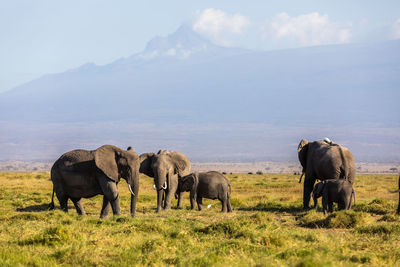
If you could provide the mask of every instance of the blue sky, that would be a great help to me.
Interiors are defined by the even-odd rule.
[[[156,35],[167,35],[173,32],[183,23],[190,25],[197,32],[216,43],[225,46],[236,46],[254,49],[272,50],[324,44],[380,41],[400,38],[400,1],[373,1],[369,0],[347,1],[205,1],[136,1],[70,0],[66,1],[42,0],[24,0],[8,1],[0,0],[0,92],[4,91],[48,73],[61,72],[91,62],[102,65],[141,51],[149,40]]]

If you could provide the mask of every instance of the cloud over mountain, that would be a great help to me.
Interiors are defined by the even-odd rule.
[[[392,29],[391,35],[392,39],[400,39],[400,18],[398,19],[392,24],[392,28],[391,31]]]
[[[228,14],[223,11],[218,9],[209,8],[202,11],[198,11],[195,19],[193,23],[193,30],[206,36],[215,42],[215,43],[227,46],[231,44],[229,40],[227,35],[232,34],[234,35],[241,34],[246,27],[250,24],[249,18],[240,14],[236,14],[232,15]]]
[[[350,41],[351,35],[351,24],[342,24],[330,21],[327,14],[322,15],[317,12],[307,14],[303,14],[293,18],[284,12],[278,14],[265,24],[262,29],[263,37],[267,39],[284,40],[299,44],[303,46],[329,44],[346,43]]]

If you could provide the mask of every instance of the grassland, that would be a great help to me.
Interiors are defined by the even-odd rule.
[[[298,184],[298,176],[286,174],[268,174],[258,175],[238,174],[226,175],[232,184],[232,204],[234,212],[227,214],[221,214],[219,201],[203,200],[204,205],[212,204],[211,208],[201,212],[188,210],[189,202],[187,195],[182,208],[155,214],[156,195],[152,189],[152,179],[141,175],[141,185],[136,218],[129,218],[129,193],[124,181],[120,182],[121,207],[123,215],[102,220],[98,219],[101,206],[100,196],[83,201],[88,216],[78,216],[70,202],[70,213],[65,213],[59,210],[46,211],[51,198],[52,184],[47,173],[0,173],[0,266],[13,266],[22,265],[37,266],[80,265],[91,266],[166,265],[199,266],[356,266],[364,264],[376,266],[400,266],[400,218],[395,215],[397,196],[386,191],[397,187],[397,175],[361,175],[356,178],[356,204],[350,212],[340,211],[325,217],[321,212],[303,211],[301,207],[302,185]]]

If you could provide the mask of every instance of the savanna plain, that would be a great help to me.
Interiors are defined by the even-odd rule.
[[[78,216],[73,206],[69,201],[69,213],[62,212],[56,199],[57,210],[47,211],[53,187],[48,172],[35,172],[29,173],[1,172],[0,179],[0,266],[116,266],[147,265],[160,266],[167,265],[190,266],[357,266],[365,264],[375,266],[400,266],[400,218],[395,214],[398,194],[389,194],[387,189],[397,189],[397,175],[357,175],[355,184],[356,202],[351,211],[337,211],[325,217],[321,211],[302,209],[302,184],[297,183],[299,176],[288,174],[226,174],[232,185],[231,203],[234,209],[232,213],[220,213],[220,201],[203,199],[204,207],[212,203],[211,208],[201,211],[191,210],[187,192],[185,196],[184,208],[155,213],[156,195],[152,188],[152,179],[141,174],[136,218],[129,217],[130,194],[125,181],[121,180],[119,187],[122,216],[99,219],[102,200],[101,196],[82,200],[88,216]]]

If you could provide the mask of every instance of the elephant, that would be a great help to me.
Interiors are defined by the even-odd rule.
[[[322,201],[323,211],[325,215],[328,209],[329,213],[330,212],[334,211],[332,206],[333,202],[338,203],[338,209],[340,210],[344,209],[349,210],[351,207],[352,195],[355,203],[355,193],[352,185],[349,181],[342,179],[330,179],[319,182],[315,185],[312,193],[314,202],[314,208],[317,209],[317,202],[318,198],[322,196]]]
[[[322,181],[328,179],[343,179],[348,180],[352,185],[354,182],[356,171],[354,160],[352,153],[346,148],[333,142],[327,138],[321,141],[309,142],[303,138],[299,143],[297,151],[299,160],[302,166],[302,174],[299,181],[301,183],[301,177],[305,174],[303,196],[303,207],[308,210],[311,194],[316,178]]]
[[[178,180],[190,173],[191,163],[187,156],[179,152],[164,150],[160,150],[157,154],[151,153],[144,153],[139,156],[140,164],[140,168],[139,172],[154,178],[154,183],[153,188],[157,190],[157,212],[161,212],[161,208],[167,210],[171,208],[171,202],[172,198],[176,193],[178,185]],[[180,192],[178,199],[178,207],[182,207],[183,196],[183,192]]]
[[[117,185],[121,178],[125,178],[131,193],[131,203],[130,207],[131,217],[135,216],[136,205],[139,188],[139,156],[130,146],[126,151],[112,145],[104,145],[94,150],[82,150],[84,149],[73,150],[62,155],[53,165],[51,169],[51,179],[53,183],[53,190],[52,199],[49,208],[54,210],[54,194],[55,192],[63,211],[68,212],[68,199],[72,200],[78,214],[82,215],[86,214],[81,202],[81,198],[90,198],[97,195],[103,195],[103,201],[100,218],[105,218],[108,214],[110,204],[114,215],[120,215],[120,210],[119,195]]]
[[[398,185],[398,190],[390,191],[388,192],[395,193],[399,193],[399,197],[397,210],[397,214],[400,215],[400,176],[399,174]]]
[[[198,172],[192,173],[182,178],[179,182],[178,190],[179,192],[190,191],[190,195],[191,209],[194,209],[194,203],[196,199],[199,212],[202,210],[202,198],[217,199],[221,201],[222,207],[222,212],[230,211],[231,213],[232,209],[230,201],[231,187],[230,182],[221,173],[214,171],[207,172]]]

